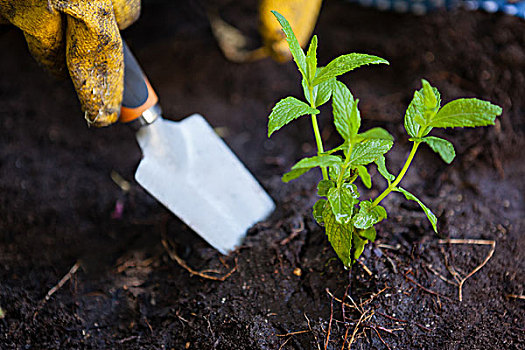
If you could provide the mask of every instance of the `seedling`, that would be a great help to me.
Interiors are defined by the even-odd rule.
[[[358,103],[345,84],[337,80],[339,76],[361,66],[371,64],[389,64],[385,59],[371,55],[352,53],[337,57],[324,67],[317,67],[317,36],[313,36],[306,54],[301,48],[288,21],[279,13],[272,11],[282,27],[294,60],[300,72],[306,103],[293,97],[286,97],[275,105],[269,117],[268,137],[285,125],[302,116],[309,115],[311,119],[318,155],[300,160],[281,178],[285,182],[295,179],[316,167],[321,168],[322,178],[317,187],[320,198],[313,207],[313,215],[316,221],[324,227],[331,245],[346,267],[350,267],[353,261],[359,257],[368,241],[374,241],[376,237],[375,225],[387,217],[387,212],[379,203],[392,192],[400,192],[409,200],[416,201],[422,208],[437,234],[437,217],[416,196],[399,186],[421,144],[425,143],[448,164],[455,158],[454,146],[447,140],[429,135],[433,128],[493,126],[496,116],[501,115],[503,109],[489,102],[471,98],[454,100],[441,107],[440,92],[427,81],[422,79],[422,88],[415,92],[404,118],[404,125],[412,143],[412,148],[405,163],[396,177],[387,170],[384,156],[393,146],[393,137],[383,128],[374,128],[361,132],[361,119]],[[334,126],[345,142],[331,150],[325,150],[317,122],[318,108],[332,99]],[[367,167],[373,163],[389,184],[376,199],[362,200],[354,182],[358,177],[367,188],[371,188],[371,179]]]

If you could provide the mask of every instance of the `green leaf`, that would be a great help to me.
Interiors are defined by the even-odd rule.
[[[306,58],[304,52],[301,47],[289,23],[286,18],[276,11],[271,11],[279,22],[286,36],[287,41],[292,55],[303,78],[308,79],[307,75]]]
[[[386,210],[379,205],[372,207],[372,202],[368,201],[363,201],[359,203],[360,207],[359,212],[354,216],[353,220],[353,224],[355,228],[365,230],[371,227],[386,218]]]
[[[315,106],[317,107],[322,105],[328,101],[332,95],[333,85],[336,81],[335,78],[333,78],[315,86],[314,89],[318,89],[315,95]]]
[[[377,205],[371,210],[374,211],[378,216],[378,222],[379,222],[387,218],[387,213],[385,208],[379,205]]]
[[[295,169],[288,172],[282,175],[281,181],[286,183],[297,178],[301,176],[310,170],[312,168],[298,168],[300,169]]]
[[[438,90],[430,85],[427,81],[423,79],[422,82],[423,87],[419,91],[415,91],[414,96],[406,112],[404,122],[407,133],[413,137],[420,137],[425,136],[430,132],[432,128],[428,126],[428,122],[436,113],[439,110],[441,102],[440,94]],[[425,127],[425,128],[421,133],[421,127]]]
[[[432,88],[433,97],[425,99],[424,88],[414,93],[414,97],[410,103],[405,114],[405,128],[408,134],[413,137],[420,137],[420,132],[422,127],[426,127],[425,128],[421,136],[426,136],[433,128],[428,126],[428,118],[435,114],[439,106],[440,101],[439,92],[436,88]],[[437,105],[431,108],[427,107],[424,103],[429,103],[428,99],[431,101],[436,100]]]
[[[379,172],[389,183],[395,179],[395,176],[390,173],[389,172],[386,167],[386,161],[384,156],[381,156],[375,160],[375,163],[377,167]]]
[[[421,141],[427,143],[431,148],[435,152],[439,154],[444,161],[448,164],[452,162],[455,157],[455,153],[454,146],[449,141],[436,137],[431,136],[421,139]]]
[[[350,225],[342,225],[337,222],[330,205],[326,205],[323,213],[323,217],[326,233],[331,244],[335,252],[346,267],[350,267],[352,262],[352,258],[351,254],[352,250],[352,239],[354,228]]]
[[[327,167],[340,164],[343,162],[339,156],[329,155],[319,155],[311,157],[302,159],[291,168],[294,169],[307,168],[309,169],[315,167]]]
[[[332,102],[334,118],[334,123],[337,130],[343,138],[344,140],[349,141],[356,135],[360,127],[361,121],[359,112],[357,108],[357,104],[350,91],[346,86],[346,85],[336,80],[333,85]]]
[[[359,165],[357,168],[358,173],[364,185],[369,189],[370,189],[372,184],[371,182],[371,178],[365,166]]]
[[[418,137],[419,131],[421,127],[416,121],[416,117],[422,117],[424,110],[424,105],[422,95],[419,91],[415,91],[413,98],[408,107],[405,114],[404,122],[405,128],[408,134],[413,137]]]
[[[337,222],[341,224],[346,224],[350,223],[353,213],[354,209],[354,205],[358,203],[358,194],[356,186],[353,184],[349,184],[347,183],[338,188],[330,188],[327,194],[327,197]]]
[[[330,189],[334,187],[335,187],[336,183],[334,181],[330,180],[322,180],[318,183],[317,188],[318,189],[317,194],[320,196],[326,196],[329,190]]]
[[[393,137],[389,132],[384,129],[379,127],[375,127],[375,128],[370,129],[362,133],[358,134],[358,138],[361,140],[378,139],[394,141]]]
[[[317,37],[318,36],[314,35],[311,40],[308,51],[306,56],[307,76],[308,81],[310,84],[315,77],[317,68],[317,48],[318,42]]]
[[[365,245],[369,242],[367,240],[360,237],[356,234],[353,234],[352,239],[352,247],[354,251],[354,260],[357,260],[361,255],[364,250]]]
[[[337,182],[338,180],[339,175],[341,171],[341,165],[337,164],[330,167],[329,168],[329,176],[331,180]]]
[[[388,61],[376,56],[354,53],[350,53],[352,54],[343,55],[336,58],[330,62],[327,66],[320,70],[315,78],[312,83],[312,85],[316,85],[322,82],[340,75],[359,67],[363,65],[374,64],[389,64]]]
[[[416,115],[416,122],[422,126],[428,126],[428,123],[438,111],[440,107],[441,100],[440,99],[440,95],[437,89],[431,86],[429,82],[422,78],[422,88],[420,91],[421,95],[422,93],[424,109],[422,115]]]
[[[430,84],[427,80],[423,79],[422,80],[422,86],[424,98],[424,104],[426,108],[431,109],[439,108],[440,104],[440,100],[439,93],[436,96],[437,89],[436,89],[430,85]]]
[[[335,78],[330,80],[329,80],[322,83],[313,87],[312,92],[315,107],[319,107],[325,103],[329,100],[332,94],[332,86],[335,82]],[[309,103],[312,103],[307,83],[305,79],[303,79],[302,84],[304,95],[306,99]]]
[[[393,144],[393,142],[388,140],[376,139],[367,140],[357,144],[353,147],[352,153],[350,157],[351,159],[350,163],[354,166],[361,165],[366,165],[373,162],[385,153],[389,151]]]
[[[353,138],[357,133],[359,129],[361,123],[359,122],[361,121],[360,112],[358,108],[358,104],[359,100],[357,99],[356,98],[353,104],[352,103],[349,119],[351,122],[351,128],[356,128],[355,129],[351,129],[351,138]]]
[[[314,204],[313,209],[313,216],[317,223],[321,225],[324,224],[323,212],[324,212],[327,201],[324,199],[320,199]]]
[[[467,99],[458,99],[450,102],[441,108],[437,114],[430,120],[429,125],[433,127],[473,127],[491,125],[495,125],[495,118],[502,114],[502,108],[487,101],[484,101],[473,98]]]
[[[364,238],[373,242],[375,241],[376,237],[376,230],[373,226],[365,230],[357,230],[358,235]]]
[[[288,182],[299,177],[311,169],[315,167],[328,167],[341,164],[342,162],[341,158],[338,156],[322,154],[322,155],[310,157],[311,158],[304,158],[297,163],[292,167],[292,170],[284,174],[282,178],[282,182]]]
[[[312,108],[305,103],[293,97],[288,97],[278,102],[274,107],[269,117],[268,130],[268,137],[270,137],[272,133],[276,131],[293,120],[307,114],[318,114],[319,110]]]
[[[356,179],[358,175],[355,167],[349,167],[351,166],[347,167],[343,176],[342,179],[351,183]],[[341,170],[341,166],[339,165],[334,165],[329,168],[330,172],[329,173],[330,178],[334,181],[338,181]]]
[[[423,204],[419,199],[409,192],[404,189],[400,187],[397,187],[392,190],[403,193],[405,195],[406,199],[416,201],[421,207],[425,213],[427,217],[431,223],[434,230],[437,234],[437,220],[436,216],[432,213],[430,209]]]
[[[352,197],[356,199],[358,199],[360,195],[360,194],[358,191],[357,186],[351,183],[343,183],[341,186],[349,191]]]

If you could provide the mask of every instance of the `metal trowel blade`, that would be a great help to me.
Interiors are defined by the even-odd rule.
[[[144,155],[134,176],[139,184],[221,253],[226,254],[240,244],[248,228],[267,217],[274,209],[275,205],[266,192],[201,115],[195,114],[179,122],[174,122],[159,118],[153,123],[140,129],[137,133],[137,139]]]

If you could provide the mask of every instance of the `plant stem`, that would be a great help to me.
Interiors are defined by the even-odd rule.
[[[324,149],[320,132],[318,124],[316,115],[315,114],[311,114],[312,127],[313,127],[316,142],[317,148],[317,154],[319,155],[324,152]],[[313,98],[313,89],[309,88],[310,101],[310,105],[312,108],[316,108],[314,99]],[[324,180],[328,180],[328,172],[325,166],[320,169],[322,170],[323,178]]]
[[[400,172],[396,178],[372,203],[372,207],[376,206],[398,185],[406,173],[414,157],[419,145],[422,141],[415,141],[412,147],[412,149],[403,167]]]
[[[346,174],[346,169],[347,169],[350,163],[353,145],[351,142],[348,149],[347,154],[344,164],[341,166],[340,173],[337,180],[337,188],[341,187],[344,177],[345,172]]]

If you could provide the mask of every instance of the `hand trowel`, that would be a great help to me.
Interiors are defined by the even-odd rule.
[[[157,96],[130,50],[124,42],[124,92],[120,118],[121,122],[128,123],[137,131],[136,137],[142,151],[143,157],[135,174],[136,181],[166,207],[221,253],[226,254],[240,244],[248,228],[267,217],[274,209],[274,203],[261,186],[201,115],[195,114],[176,123],[162,118]]]

